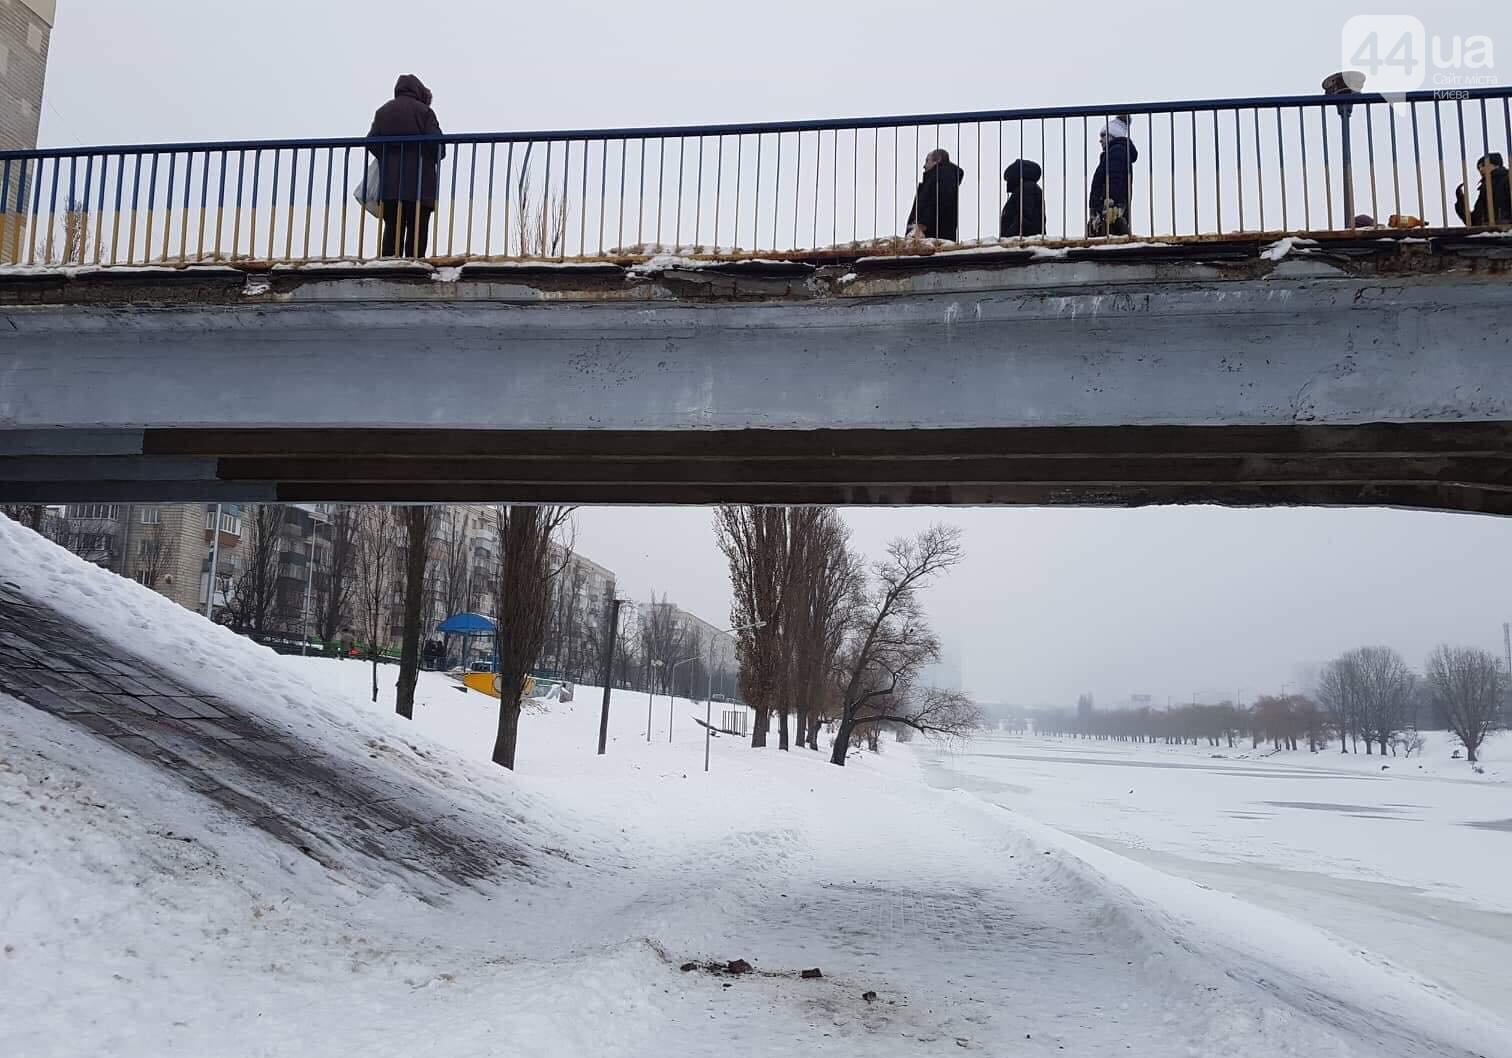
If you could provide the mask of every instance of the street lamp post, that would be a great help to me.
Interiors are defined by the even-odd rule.
[[[665,664],[659,659],[654,659],[649,663],[652,670],[651,677],[648,681],[648,702],[646,736],[646,741],[650,744],[652,736],[652,716],[654,697],[654,688],[656,671],[662,668]]]
[[[706,699],[705,740],[705,754],[704,769],[707,774],[710,767],[710,752],[712,733],[712,698],[714,647],[715,637],[711,637],[710,642],[708,674],[708,689]],[[766,622],[761,619],[750,625],[733,627],[719,632],[718,635],[733,637],[735,633],[763,628]]]
[[[597,748],[597,755],[606,754],[607,736],[607,728],[609,716],[614,656],[618,633],[619,614],[624,601],[616,598],[611,600],[610,612],[608,622],[608,639],[605,654],[604,685]]]
[[[308,656],[311,609],[312,581],[315,558],[315,522],[312,515],[310,536],[307,540],[307,572],[304,599],[302,626],[302,656]]]
[[[205,615],[207,619],[213,620],[213,610],[218,568],[220,528],[222,513],[221,503],[217,503],[214,507],[211,548],[209,563],[209,572],[207,580],[207,597],[205,607]]]
[[[683,665],[700,659],[703,655],[694,655],[675,662],[669,675],[669,720],[668,739],[669,745],[672,741],[672,731],[675,703],[675,674],[677,669]]]

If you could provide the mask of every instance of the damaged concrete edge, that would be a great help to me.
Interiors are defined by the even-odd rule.
[[[1300,236],[1256,235],[1094,243],[1082,240],[1026,244],[1008,241],[974,246],[901,246],[902,251],[876,255],[874,246],[859,245],[852,251],[700,256],[615,257],[568,261],[437,258],[426,261],[216,262],[169,265],[0,269],[0,305],[127,304],[138,306],[260,302],[441,301],[546,302],[550,301],[767,300],[887,296],[903,290],[1016,288],[1026,286],[1075,286],[1142,281],[1154,277],[1195,279],[1479,273],[1499,278],[1512,274],[1512,233],[1374,231]]]

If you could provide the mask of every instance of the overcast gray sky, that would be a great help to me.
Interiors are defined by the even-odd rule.
[[[416,72],[431,86],[443,126],[451,131],[608,127],[1312,92],[1340,63],[1343,21],[1374,7],[1314,0],[1253,5],[1162,2],[1031,4],[1001,1],[822,4],[773,0],[757,5],[698,0],[639,3],[362,0],[60,0],[41,129],[44,145],[362,134],[400,72]],[[987,701],[1070,702],[1084,689],[1109,703],[1135,692],[1180,699],[1278,690],[1303,665],[1367,641],[1396,645],[1414,666],[1441,639],[1501,649],[1501,622],[1512,618],[1508,594],[1512,523],[1475,517],[1382,511],[1187,509],[1131,511],[848,511],[858,547],[875,555],[888,538],[942,519],[965,526],[968,561],[928,596],[938,627],[961,655],[969,689]],[[632,596],[661,591],[713,622],[728,613],[728,588],[707,510],[583,511],[578,539],[583,552],[615,569]],[[1512,64],[1512,6],[1500,1],[1402,4],[1443,40],[1482,33],[1508,51],[1496,61],[1498,82]]]

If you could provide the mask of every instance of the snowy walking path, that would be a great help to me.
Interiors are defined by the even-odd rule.
[[[758,752],[719,738],[707,777],[690,703],[677,703],[669,743],[664,700],[646,744],[644,696],[616,694],[608,756],[592,754],[599,700],[592,689],[522,723],[520,773],[509,776],[485,762],[495,702],[426,675],[413,725],[391,716],[391,669],[378,707],[365,702],[367,670],[355,663],[279,658],[130,583],[86,566],[0,520],[0,582],[71,615],[121,650],[139,652],[194,689],[294,729],[335,762],[376,759],[417,785],[445,788],[471,819],[490,813],[507,840],[524,842],[531,873],[442,890],[389,883],[319,865],[153,764],[66,718],[0,696],[0,1043],[4,1055],[863,1055],[992,1054],[1331,1056],[1508,1055],[1503,1027],[1407,975],[1350,953],[1300,923],[1159,873],[960,793],[928,788],[911,747],[895,746],[836,770],[811,753]],[[678,968],[686,961],[748,959],[758,972],[736,978]],[[801,981],[797,972],[817,965],[825,977]]]

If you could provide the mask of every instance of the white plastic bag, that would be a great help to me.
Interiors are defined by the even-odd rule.
[[[382,205],[380,194],[382,174],[379,161],[372,159],[363,178],[353,190],[353,196],[362,206],[365,211],[376,218],[381,219]]]

